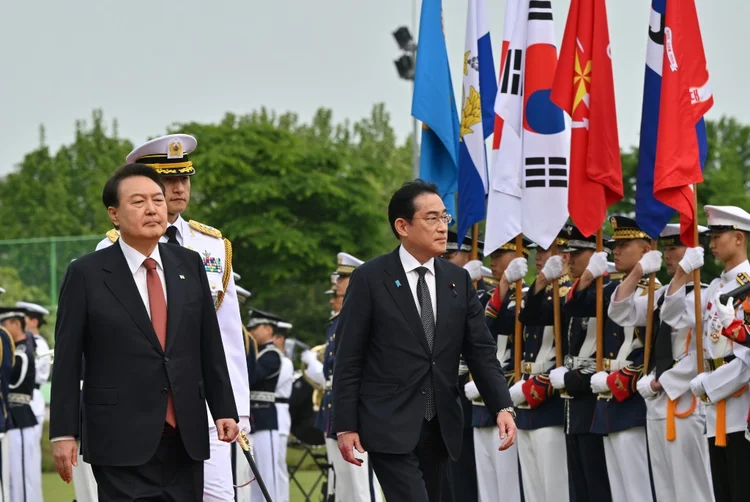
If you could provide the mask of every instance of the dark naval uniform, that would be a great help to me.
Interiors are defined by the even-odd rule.
[[[323,372],[325,379],[325,386],[320,408],[316,418],[316,427],[323,432],[325,436],[335,440],[335,436],[330,431],[333,413],[332,409],[333,403],[332,381],[333,373],[333,366],[335,358],[336,336],[336,332],[340,313],[336,312],[331,316],[330,321],[325,333],[325,349],[323,357]]]
[[[6,330],[0,326],[0,500],[5,500],[9,495],[9,476],[10,461],[7,432],[12,426],[12,420],[9,411],[8,394],[9,396],[9,385],[13,371],[15,344],[12,338]]]
[[[10,462],[10,484],[11,500],[26,501],[41,500],[41,473],[39,467],[41,460],[38,447],[34,448],[35,441],[39,441],[34,429],[38,422],[31,406],[36,376],[33,337],[26,337],[23,342],[19,342],[15,349],[15,360],[9,386],[8,403],[8,410],[14,426],[9,432],[10,446],[10,457],[15,460]]]
[[[527,481],[524,487],[526,500],[548,500],[554,497],[558,500],[568,500],[568,479],[564,429],[564,401],[550,383],[549,373],[555,366],[556,347],[554,337],[554,301],[561,303],[572,284],[568,275],[559,278],[559,297],[554,299],[552,283],[534,295],[531,287],[525,298],[525,303],[520,316],[524,329],[521,370],[525,382],[521,388],[527,402],[517,407],[517,424],[519,431],[519,455],[523,478]],[[561,350],[565,353],[566,349],[564,341]],[[561,332],[563,322],[561,309]]]

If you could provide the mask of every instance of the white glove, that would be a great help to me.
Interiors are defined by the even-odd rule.
[[[699,374],[691,380],[690,385],[691,391],[695,397],[700,397],[706,394],[704,386],[703,381],[707,376],[706,372]]]
[[[720,301],[720,295],[718,292],[715,298],[715,303],[717,308],[717,312],[718,318],[724,328],[728,328],[736,318],[734,307],[733,308],[734,302],[733,296],[728,299],[727,305],[722,304]]]
[[[480,279],[482,274],[482,262],[479,260],[471,260],[462,267],[468,271],[472,281],[476,281]]]
[[[248,416],[241,416],[239,422],[239,427],[240,431],[245,432],[247,436],[248,435],[249,435],[251,430],[250,419]]]
[[[610,388],[607,384],[607,379],[609,375],[606,371],[601,371],[594,374],[591,379],[590,384],[593,393],[598,394],[608,392],[610,392]]]
[[[542,270],[542,273],[548,281],[552,281],[558,278],[562,275],[563,267],[563,259],[560,255],[555,255],[548,258]]]
[[[595,252],[590,258],[588,266],[586,268],[593,276],[595,279],[602,276],[607,270],[607,256],[606,252],[602,251],[600,252]]]
[[[514,283],[521,279],[525,277],[528,271],[528,264],[526,258],[519,257],[512,260],[507,267],[504,274],[509,283]]]
[[[639,262],[642,268],[644,275],[658,272],[661,268],[662,260],[662,252],[653,250],[648,252],[643,256]]]
[[[703,247],[696,247],[692,248],[687,248],[683,257],[679,264],[683,271],[688,274],[702,267],[704,263],[704,251]]]
[[[315,364],[315,362],[318,362],[317,355],[316,353],[310,350],[305,350],[301,355],[301,361],[307,365],[307,366],[311,366]]]
[[[564,375],[568,372],[568,368],[562,366],[553,369],[549,375],[551,385],[557,390],[561,390],[565,388]]]
[[[526,399],[522,391],[522,387],[525,381],[519,381],[514,384],[510,389],[511,400],[512,399],[515,406],[517,406],[526,402]]]
[[[472,380],[467,382],[464,386],[464,391],[467,398],[472,401],[481,398],[480,394],[474,381]]]
[[[656,377],[652,374],[640,378],[637,383],[637,389],[638,391],[644,399],[651,399],[655,398],[658,394],[658,392],[653,391],[651,387],[651,383]]]

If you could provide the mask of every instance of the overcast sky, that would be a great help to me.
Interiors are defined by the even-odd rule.
[[[400,54],[391,34],[398,26],[412,24],[412,0],[327,0],[309,3],[302,0],[178,0],[131,0],[122,3],[109,0],[79,0],[64,2],[44,0],[2,3],[0,15],[0,174],[7,172],[39,144],[39,124],[45,124],[47,143],[53,150],[73,140],[75,120],[90,119],[92,109],[103,108],[106,120],[118,119],[120,136],[137,143],[162,133],[171,123],[192,120],[216,123],[227,111],[246,113],[263,106],[279,111],[295,111],[306,121],[319,106],[333,108],[335,120],[358,119],[368,115],[373,103],[384,102],[401,139],[410,134],[411,84],[398,78],[393,62]],[[697,0],[715,102],[709,118],[728,114],[750,124],[750,100],[747,96],[750,68],[747,63],[749,3],[741,0]],[[637,144],[650,0],[608,0],[620,137],[622,146]],[[466,0],[443,0],[445,28],[454,85],[458,99],[466,16]],[[487,0],[496,62],[502,36],[505,0]],[[569,0],[553,0],[558,40],[562,37]]]

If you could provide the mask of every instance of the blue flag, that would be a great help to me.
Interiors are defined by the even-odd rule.
[[[419,34],[412,108],[412,115],[424,124],[422,135],[420,162],[420,178],[436,184],[448,212],[455,216],[455,193],[457,189],[457,174],[459,127],[456,104],[450,75],[448,59],[441,17],[441,0],[424,0],[422,5]]]
[[[645,232],[654,239],[658,237],[675,213],[674,209],[657,200],[654,196],[654,178],[661,93],[666,0],[653,0],[647,46],[647,52],[638,163],[636,179],[635,208],[637,225]],[[699,146],[701,171],[704,167],[708,151],[705,122],[702,118],[696,125],[696,132]]]
[[[458,173],[458,215],[457,234],[462,237],[472,225],[484,219],[486,215],[486,196],[488,192],[488,179],[485,140],[493,131],[495,116],[494,106],[497,93],[497,81],[494,70],[494,65],[485,0],[469,0],[468,7],[466,38],[463,66],[463,91],[462,114],[460,131]]]

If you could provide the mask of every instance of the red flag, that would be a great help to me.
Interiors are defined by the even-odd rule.
[[[610,48],[605,0],[572,0],[551,95],[552,101],[569,114],[572,120],[568,205],[570,216],[573,222],[585,236],[590,236],[600,229],[606,217],[607,208],[623,197],[622,171],[618,138]]]
[[[695,198],[692,185],[703,181],[700,163],[699,145],[695,130],[696,124],[713,105],[713,101],[706,61],[694,0],[667,1],[664,34],[664,53],[662,71],[662,81],[656,156],[654,172],[654,197],[679,212],[681,225],[681,240],[690,247],[695,245],[693,227],[696,213]]]

